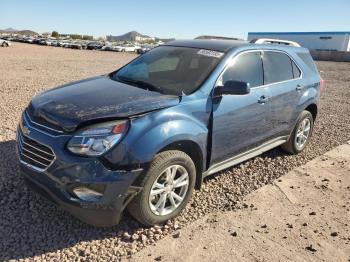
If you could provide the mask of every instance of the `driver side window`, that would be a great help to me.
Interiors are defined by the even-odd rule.
[[[230,81],[234,80],[235,81],[246,82],[250,84],[250,87],[254,87],[263,85],[263,66],[260,52],[248,52],[244,53],[233,59],[233,63],[228,67],[222,76],[222,84],[225,84],[226,81]]]

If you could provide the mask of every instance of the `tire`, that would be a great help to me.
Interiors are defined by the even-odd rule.
[[[8,44],[5,42],[3,42],[2,45],[2,47],[8,47]]]
[[[291,154],[297,154],[301,152],[307,145],[309,141],[312,134],[313,129],[314,121],[312,114],[308,111],[304,110],[305,111],[302,111],[298,118],[297,122],[290,136],[288,141],[280,147],[283,149],[283,150]],[[306,136],[306,134],[305,130],[307,130],[307,128],[302,132],[301,131],[303,123],[305,123],[303,124],[309,123],[309,130]],[[303,143],[300,143],[300,136],[297,135],[302,133],[305,136],[301,141],[305,140],[304,141]]]
[[[142,191],[130,202],[127,208],[130,214],[141,223],[148,226],[165,223],[166,221],[175,217],[182,211],[188,202],[192,194],[194,188],[196,177],[196,169],[192,159],[182,151],[170,150],[157,154],[151,163],[144,178],[143,177],[139,186],[143,187]],[[166,170],[172,170],[171,174],[176,173],[172,183],[167,184],[167,182],[162,183],[169,180],[164,178],[168,178]],[[182,200],[176,204],[175,202],[180,201],[172,192],[176,193],[177,196],[182,196]],[[165,206],[160,205],[160,208],[156,209],[157,203],[164,202]],[[161,190],[163,192],[151,196],[151,192],[153,193]],[[188,176],[187,180],[181,180],[178,178],[186,177],[186,171]],[[162,188],[158,187],[159,184],[167,186]],[[176,185],[176,181],[179,181],[178,187],[172,185]],[[180,187],[180,183],[188,184]],[[161,199],[166,199],[166,201],[161,201]],[[158,185],[154,185],[157,181]]]

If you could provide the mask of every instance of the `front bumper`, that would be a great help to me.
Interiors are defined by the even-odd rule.
[[[17,149],[20,161],[20,169],[28,185],[36,191],[62,208],[86,223],[98,226],[112,226],[119,222],[123,210],[127,204],[141,189],[137,187],[132,186],[137,177],[142,173],[143,168],[123,170],[112,170],[108,168],[97,158],[86,158],[73,155],[65,150],[65,146],[70,137],[65,135],[52,135],[39,129],[31,124],[31,122],[23,118],[17,130]],[[81,199],[74,193],[73,188],[78,187],[88,187],[95,184],[104,189],[101,197],[94,201],[87,201]],[[50,164],[45,168],[37,168],[34,161],[39,159],[43,156],[47,157],[47,153],[40,154],[48,148],[51,149],[54,158]],[[29,165],[28,162],[29,158],[23,158],[24,154],[34,159]],[[33,150],[33,145],[38,148]],[[32,145],[28,141],[34,141]],[[41,145],[45,145],[44,149]],[[40,158],[33,158],[36,156]]]
[[[103,196],[100,201],[92,202],[83,201],[71,194],[66,185],[57,183],[48,177],[47,174],[38,172],[22,164],[21,165],[21,172],[24,177],[26,182],[29,187],[44,197],[70,213],[82,221],[91,225],[98,226],[112,226],[118,224],[120,220],[123,211],[128,202],[138,193],[141,188],[130,186],[132,182],[139,175],[141,171],[139,170],[128,172],[122,172],[118,175],[124,177],[117,181],[106,183],[106,188]]]

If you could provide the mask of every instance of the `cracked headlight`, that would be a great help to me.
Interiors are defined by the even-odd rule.
[[[89,156],[97,156],[101,155],[106,152],[115,145],[122,139],[126,132],[128,127],[128,121],[114,121],[100,124],[93,125],[83,129],[76,133],[70,140],[67,146],[68,150],[75,154]]]

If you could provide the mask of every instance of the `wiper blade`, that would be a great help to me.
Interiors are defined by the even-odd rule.
[[[159,87],[147,82],[141,80],[137,80],[129,78],[122,77],[118,76],[118,80],[119,78],[121,81],[134,84],[142,88],[144,88],[148,90],[153,91],[162,92],[162,89]]]

